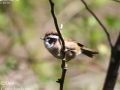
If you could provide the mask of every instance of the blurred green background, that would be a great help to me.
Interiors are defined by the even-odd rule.
[[[60,66],[62,61],[55,58],[45,49],[44,44],[40,37],[43,37],[45,33],[49,30],[54,30],[55,28],[52,16],[50,10],[49,0],[12,0],[10,1],[4,1],[4,3],[0,2],[0,88],[4,87],[4,90],[10,88],[23,88],[27,90],[59,90],[59,84],[55,82],[61,75],[61,70]],[[110,53],[110,49],[106,35],[101,27],[91,14],[86,10],[84,6],[80,0],[52,0],[55,4],[55,10],[56,16],[58,20],[58,25],[62,24],[64,25],[62,33],[64,37],[72,38],[78,41],[83,44],[87,47],[97,50],[100,54],[92,58],[90,58],[83,55],[80,55],[73,60],[68,63],[68,70],[66,76],[64,90],[101,90],[103,86],[106,75],[107,69],[109,63]],[[113,46],[117,38],[118,33],[120,30],[120,3],[115,2],[110,0],[86,0],[87,4],[105,26],[108,30],[109,34],[110,34]],[[115,90],[119,90],[120,86],[120,76],[119,74],[116,86],[115,85]],[[13,85],[9,84],[13,81]]]

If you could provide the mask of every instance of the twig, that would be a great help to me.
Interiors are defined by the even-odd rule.
[[[63,90],[64,80],[65,80],[65,76],[67,69],[66,59],[65,56],[66,56],[65,53],[65,44],[61,34],[58,26],[57,19],[54,13],[54,2],[53,4],[52,0],[49,0],[51,7],[51,13],[53,17],[54,23],[57,31],[60,39],[62,43],[62,47],[63,51],[62,54],[63,52],[63,57],[61,66],[62,70],[62,74],[60,80],[59,78],[57,82],[60,83],[60,90]]]
[[[120,3],[120,0],[111,0],[119,3]]]
[[[107,36],[109,43],[110,47],[112,48],[113,47],[111,41],[110,36],[106,28],[105,27],[97,17],[88,7],[85,1],[83,0],[81,0],[85,6],[87,10],[91,13],[98,22],[103,29]]]
[[[114,90],[115,84],[117,79],[119,67],[120,65],[120,31],[119,34],[118,38],[115,45],[116,46],[112,46],[111,40],[109,34],[107,30],[104,26],[96,16],[88,7],[86,3],[85,4],[84,0],[81,0],[87,9],[95,18],[101,26],[106,34],[111,48],[111,56],[109,66],[106,77],[105,83],[103,89],[104,90]],[[114,0],[116,1],[118,0]]]

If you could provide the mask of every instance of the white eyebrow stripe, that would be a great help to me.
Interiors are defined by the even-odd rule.
[[[54,38],[58,39],[59,37],[55,35],[50,35],[47,37]]]

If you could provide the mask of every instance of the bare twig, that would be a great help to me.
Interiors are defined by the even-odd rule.
[[[81,0],[85,6],[87,10],[91,13],[98,22],[103,29],[107,36],[109,43],[110,47],[112,48],[113,47],[111,41],[109,34],[106,28],[105,27],[97,17],[88,7],[85,1],[83,0]]]
[[[63,53],[62,65],[61,66],[62,70],[62,74],[60,80],[59,78],[57,82],[60,83],[60,90],[63,90],[63,88],[65,76],[67,69],[66,59],[65,56],[66,56],[65,53],[65,44],[61,34],[58,26],[57,19],[54,13],[54,2],[53,4],[52,0],[49,0],[51,7],[51,13],[53,17],[54,23],[57,31],[60,39],[62,43],[62,47],[63,51],[62,53]]]
[[[62,22],[64,24],[70,21],[75,15],[79,13],[79,11],[81,11],[84,7],[85,6],[81,5],[83,3],[79,4],[79,0],[73,0],[67,4],[64,8],[65,9],[61,9],[63,10],[57,14],[57,20],[58,18],[59,22]],[[48,28],[50,29],[53,28],[53,24],[51,23],[53,19],[54,18],[49,18],[51,19],[47,20],[47,22],[44,27],[43,27],[45,31],[49,29]],[[89,5],[92,1],[93,0],[87,0],[87,2]],[[72,8],[72,14],[70,9],[70,8]],[[73,7],[74,7],[74,8],[73,9]]]
[[[107,30],[104,26],[96,16],[88,7],[84,0],[81,0],[87,9],[95,18],[101,26],[106,34],[111,48],[111,56],[109,65],[106,77],[105,83],[103,89],[104,90],[113,90],[114,89],[118,74],[118,72],[120,64],[120,31],[119,34],[118,38],[115,45],[116,46],[112,46],[111,40],[109,34]],[[119,0],[114,0],[117,1]]]
[[[120,0],[111,0],[119,3],[120,3]]]

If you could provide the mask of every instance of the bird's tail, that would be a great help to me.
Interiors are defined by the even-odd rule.
[[[81,48],[83,54],[87,55],[87,56],[92,58],[95,54],[98,54],[98,52],[94,50],[86,48],[82,47],[84,48]]]

